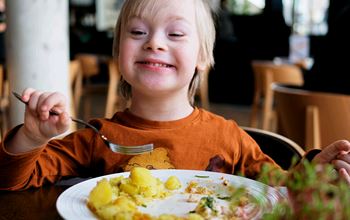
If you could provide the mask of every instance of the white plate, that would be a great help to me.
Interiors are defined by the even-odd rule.
[[[241,177],[227,174],[213,172],[189,170],[151,170],[152,175],[158,178],[164,182],[168,178],[173,175],[177,176],[181,182],[183,187],[180,189],[173,195],[163,200],[157,200],[147,204],[147,207],[139,207],[140,212],[148,213],[157,216],[164,213],[173,214],[180,216],[185,216],[188,212],[193,210],[198,203],[190,203],[185,200],[189,197],[189,194],[182,193],[189,182],[194,180],[209,188],[214,189],[216,195],[222,197],[229,194],[223,184],[223,179],[227,180],[232,186],[245,186],[251,195],[263,202],[259,205],[255,204],[254,207],[249,207],[248,213],[249,219],[257,219],[261,217],[263,213],[269,212],[281,199],[286,199],[286,197],[277,190],[273,188],[256,181]],[[129,172],[125,172],[98,177],[82,182],[71,187],[64,191],[59,197],[56,203],[56,206],[59,213],[64,219],[97,219],[87,206],[87,199],[91,190],[95,187],[97,182],[103,178],[107,178],[107,179],[118,176],[129,177]],[[209,178],[201,178],[198,176],[206,176]],[[220,202],[226,202],[223,200],[217,200]],[[202,198],[204,195],[200,195]]]

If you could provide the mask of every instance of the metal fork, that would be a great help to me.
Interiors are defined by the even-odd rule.
[[[124,146],[117,144],[113,143],[106,138],[98,129],[89,123],[82,120],[71,117],[70,117],[72,121],[82,124],[94,130],[103,140],[106,145],[114,152],[127,155],[136,155],[151,152],[153,151],[153,144],[149,144],[137,146]],[[27,105],[28,105],[28,102],[23,101],[21,97],[22,96],[15,92],[12,92],[15,97],[23,103]],[[60,114],[53,110],[49,110],[50,115],[58,115]]]

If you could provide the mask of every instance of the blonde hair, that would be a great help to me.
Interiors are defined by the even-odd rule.
[[[209,0],[193,0],[195,4],[195,12],[196,22],[200,44],[199,55],[200,62],[205,64],[207,72],[214,64],[213,52],[215,39],[215,28],[213,16],[210,6]],[[145,13],[154,13],[152,9],[156,9],[155,5],[159,2],[165,0],[125,0],[124,4],[121,10],[116,24],[113,45],[113,55],[115,59],[119,56],[119,48],[121,31],[132,16],[138,16],[142,17]],[[196,69],[196,71],[191,81],[189,88],[188,95],[190,103],[193,104],[195,94],[200,82],[202,73]],[[121,82],[119,83],[118,92],[128,101],[131,97],[131,85],[128,83],[121,77]],[[187,1],[189,0],[182,0]]]

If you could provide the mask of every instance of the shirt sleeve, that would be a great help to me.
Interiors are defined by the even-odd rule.
[[[54,183],[64,177],[82,176],[85,170],[90,164],[91,152],[93,144],[91,142],[93,134],[86,135],[91,132],[87,129],[83,129],[84,132],[76,132],[69,135],[62,139],[54,139],[47,144],[28,152],[20,154],[13,154],[7,151],[4,143],[15,135],[21,125],[8,132],[5,137],[0,146],[0,190],[21,190],[33,187],[39,187],[47,183]],[[79,146],[85,146],[87,147],[76,147]]]
[[[267,155],[263,153],[259,146],[252,137],[247,134],[243,129],[239,128],[241,139],[241,151],[240,159],[237,164],[235,169],[242,173],[240,174],[252,179],[257,179],[262,170],[262,168],[265,164],[277,169],[283,171],[283,170],[279,165],[274,162],[274,160]]]

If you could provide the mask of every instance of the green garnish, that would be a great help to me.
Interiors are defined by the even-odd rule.
[[[231,200],[232,197],[230,196],[218,196],[217,198],[221,200]]]
[[[200,200],[199,204],[201,207],[205,207],[209,208],[213,210],[214,206],[214,201],[215,201],[213,197],[209,196],[205,197],[202,197]]]
[[[195,175],[195,177],[200,178],[209,178],[209,176],[197,175]]]

